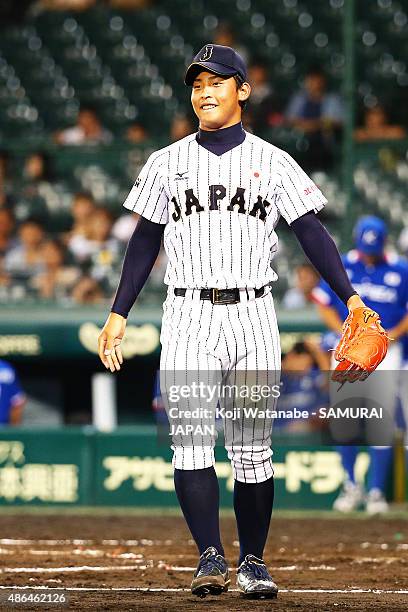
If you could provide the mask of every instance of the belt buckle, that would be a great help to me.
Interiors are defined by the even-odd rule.
[[[219,290],[220,289],[214,288],[211,291],[211,303],[214,305],[230,304],[234,304],[238,303],[239,300],[226,298],[227,299],[223,299],[218,296]]]
[[[213,288],[211,291],[211,303],[214,305],[219,303],[218,298],[218,294],[219,290],[217,288]]]

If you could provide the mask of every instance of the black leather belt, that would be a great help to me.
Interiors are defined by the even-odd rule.
[[[240,291],[238,288],[224,289],[219,289],[214,288],[210,289],[200,289],[200,299],[205,300],[210,300],[212,304],[235,304],[240,302]],[[186,288],[175,288],[174,291],[175,296],[184,297],[186,293]],[[255,290],[255,298],[264,296],[265,286]],[[246,295],[249,297],[248,290]]]

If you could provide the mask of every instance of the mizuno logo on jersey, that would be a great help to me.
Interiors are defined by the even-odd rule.
[[[188,179],[188,175],[187,172],[189,171],[185,171],[183,172],[177,172],[175,176],[175,180],[177,181],[182,180],[186,180]]]
[[[224,209],[231,212],[237,209],[238,213],[244,214],[248,214],[254,217],[258,217],[261,221],[265,221],[267,214],[267,209],[271,204],[259,195],[254,203],[248,205],[245,196],[245,188],[237,187],[235,195],[230,199],[229,203]],[[186,197],[184,203],[179,203],[175,196],[171,200],[174,206],[174,210],[172,217],[175,222],[180,221],[183,211],[185,216],[191,215],[193,211],[199,213],[205,210],[191,188],[184,191]],[[221,210],[220,206],[226,195],[226,188],[222,185],[209,185],[208,208],[210,211],[215,210]]]

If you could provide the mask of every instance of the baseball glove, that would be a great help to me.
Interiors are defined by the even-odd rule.
[[[332,381],[343,383],[348,382],[354,382],[358,380],[364,380],[373,372],[386,356],[389,342],[389,338],[380,323],[379,315],[368,307],[358,307],[350,312],[343,325],[341,338],[335,352],[335,359],[340,362],[332,374]]]

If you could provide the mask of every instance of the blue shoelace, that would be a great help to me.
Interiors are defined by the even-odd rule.
[[[206,557],[201,561],[198,570],[199,571],[210,569],[210,566],[216,566],[218,570],[219,569],[221,573],[225,573],[225,565],[222,560],[218,559],[215,555],[211,555],[213,556]]]
[[[246,568],[251,572],[254,574],[255,578],[262,580],[271,580],[271,578],[265,565],[261,565],[253,562],[250,562],[246,564]]]

